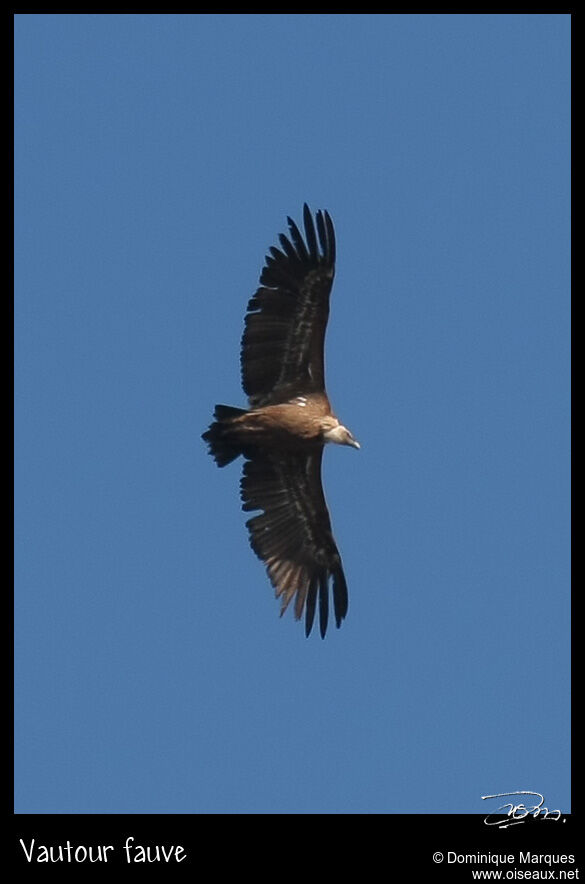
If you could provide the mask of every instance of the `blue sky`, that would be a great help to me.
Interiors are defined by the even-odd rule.
[[[569,681],[569,15],[17,15],[15,21],[15,354],[16,812],[30,813],[482,813],[481,795],[518,789],[543,791],[550,806],[570,810]],[[240,465],[217,470],[200,439],[216,402],[245,405],[239,377],[239,345],[246,303],[256,288],[265,253],[305,201],[332,214],[338,238],[338,261],[327,340],[327,384],[335,410],[362,443],[361,451],[330,447],[323,458],[326,495],[349,586],[351,609],[341,629],[305,639],[303,626],[279,612],[263,568],[249,547],[238,495]]]

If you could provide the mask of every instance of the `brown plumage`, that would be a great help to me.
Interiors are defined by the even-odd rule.
[[[355,438],[334,416],[324,387],[324,342],[329,310],[329,298],[335,271],[335,233],[329,213],[318,211],[314,220],[306,203],[304,217],[305,238],[295,223],[288,217],[290,237],[279,235],[281,249],[271,248],[260,278],[260,286],[248,304],[241,350],[242,385],[251,405],[248,410],[216,405],[215,420],[203,435],[218,466],[225,466],[241,454],[245,457],[240,490],[244,511],[263,511],[247,521],[252,549],[265,564],[283,614],[294,597],[294,614],[299,620],[305,611],[305,634],[311,632],[318,600],[321,637],[325,636],[329,612],[329,585],[331,581],[335,624],[339,627],[348,610],[347,588],[339,552],[334,540],[321,482],[321,464],[324,445],[328,441],[360,448]]]

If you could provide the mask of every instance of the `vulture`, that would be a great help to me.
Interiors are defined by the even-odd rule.
[[[335,232],[329,212],[318,210],[314,218],[307,204],[303,205],[304,235],[289,216],[289,236],[279,235],[280,248],[271,247],[260,276],[260,286],[248,303],[241,346],[242,385],[250,406],[246,409],[216,404],[212,425],[202,436],[218,466],[223,467],[242,455],[244,459],[241,491],[243,511],[261,511],[247,521],[251,547],[265,565],[283,614],[293,600],[296,620],[305,615],[305,634],[310,635],[318,605],[321,638],[326,634],[329,616],[329,591],[331,587],[335,624],[339,628],[348,611],[348,593],[341,558],[334,539],[322,485],[321,468],[324,445],[329,442],[360,448],[358,441],[333,413],[325,388],[324,365],[324,344],[335,265]]]

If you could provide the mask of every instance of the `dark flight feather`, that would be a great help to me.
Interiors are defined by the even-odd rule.
[[[295,612],[298,620],[306,601],[306,635],[311,632],[318,594],[321,636],[325,636],[328,620],[329,581],[332,580],[335,623],[339,627],[348,610],[348,596],[339,553],[332,534],[330,519],[322,488],[321,475],[322,447],[310,454],[296,453],[259,456],[245,463],[241,483],[242,508],[246,511],[260,510],[264,511],[247,521],[252,549],[266,564],[269,577],[281,602],[281,615],[296,596]]]
[[[271,246],[260,278],[261,286],[249,301],[241,350],[242,385],[253,407],[283,402],[300,393],[324,391],[324,342],[329,310],[329,298],[334,276],[335,238],[332,221],[328,213],[317,212],[317,233],[310,210],[305,204],[304,215],[306,245],[296,224],[289,218],[290,239],[282,233],[279,238],[282,250]]]

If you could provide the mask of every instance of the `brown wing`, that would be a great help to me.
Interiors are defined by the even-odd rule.
[[[243,509],[247,511],[262,509],[262,513],[247,520],[252,549],[266,565],[268,574],[278,596],[282,599],[281,616],[294,597],[295,619],[300,619],[305,608],[305,629],[307,637],[312,629],[318,597],[321,636],[325,637],[329,610],[329,580],[332,580],[333,604],[336,627],[340,626],[348,611],[348,594],[340,556],[332,534],[330,520],[324,497],[321,479],[322,447],[310,453],[263,454],[245,462],[241,486]]]
[[[325,390],[324,369],[324,341],[329,311],[329,298],[335,270],[335,236],[332,220],[326,211],[316,213],[316,228],[309,208],[305,203],[304,210],[305,239],[295,223],[289,217],[290,238],[280,234],[279,239],[282,249],[271,248],[260,278],[261,286],[249,302],[241,348],[242,385],[253,407],[282,402],[298,394]]]

